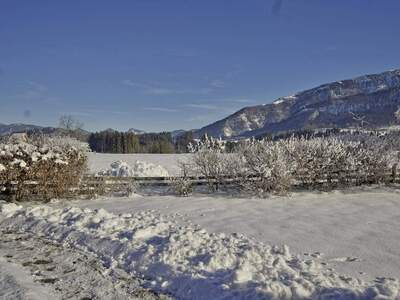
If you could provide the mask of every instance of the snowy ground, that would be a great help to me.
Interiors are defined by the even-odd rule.
[[[0,299],[28,299],[32,300],[59,299],[142,299],[152,300],[162,299],[151,292],[140,287],[140,280],[129,275],[119,269],[115,269],[111,272],[103,267],[100,260],[91,255],[70,247],[65,247],[50,240],[28,232],[8,231],[2,230],[0,234]]]
[[[162,194],[155,190],[128,198],[111,197],[94,200],[57,201],[48,205],[26,204],[22,207],[11,205],[0,205],[0,288],[16,298],[27,299],[26,290],[45,294],[41,299],[53,299],[51,292],[64,299],[74,292],[78,293],[76,298],[121,299],[158,299],[149,290],[180,299],[400,299],[400,259],[400,188],[366,187],[350,190],[325,193],[296,192],[289,197],[273,197],[265,199],[232,196],[225,194],[198,194],[185,198]],[[177,174],[176,162],[182,155],[125,155],[112,155],[92,154],[90,160],[92,173],[108,167],[111,162],[118,160],[130,161],[141,160],[161,165],[173,174]],[[10,264],[20,273],[34,275],[31,279],[12,275]],[[74,267],[74,261],[80,261],[79,268]]]
[[[184,218],[176,218],[181,222],[188,220],[212,232],[240,233],[268,244],[278,245],[287,244],[292,251],[300,254],[322,252],[318,257],[342,273],[367,279],[383,276],[400,278],[400,203],[400,189],[378,188],[359,189],[351,191],[337,191],[326,193],[297,193],[287,197],[272,197],[267,199],[226,197],[222,195],[216,196],[199,195],[186,198],[171,196],[137,196],[131,199],[123,198],[107,200],[84,201],[73,203],[79,207],[102,208],[114,213],[133,212],[153,209],[164,214],[180,214]]]
[[[399,278],[400,235],[397,230],[400,224],[400,194],[396,189],[380,189],[361,192],[315,194],[306,193],[294,195],[290,198],[252,199],[226,197],[221,195],[216,197],[195,196],[187,198],[168,196],[136,196],[132,198],[112,198],[87,201],[60,202],[47,205],[25,207],[3,206],[0,229],[7,232],[24,232],[50,240],[56,245],[63,245],[62,249],[76,249],[100,261],[109,274],[114,274],[115,269],[121,270],[131,278],[142,278],[144,287],[182,299],[272,299],[302,299],[332,297],[336,299],[371,299],[378,295],[382,299],[399,299],[399,281],[390,277]],[[34,257],[30,265],[36,265]],[[232,235],[226,233],[237,232]]]
[[[6,300],[27,299],[35,300],[48,299],[60,299],[50,289],[38,283],[34,282],[33,278],[22,266],[12,263],[8,258],[4,257],[10,255],[0,252],[0,299]]]

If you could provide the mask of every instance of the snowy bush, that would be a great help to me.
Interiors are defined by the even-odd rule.
[[[209,183],[217,188],[228,179],[242,190],[246,190],[259,195],[264,195],[270,192],[285,193],[294,183],[298,182],[305,186],[313,187],[323,185],[329,187],[341,185],[353,185],[369,183],[383,183],[393,179],[389,173],[400,164],[399,138],[373,135],[344,135],[340,136],[301,138],[293,137],[276,141],[263,140],[259,141],[252,140],[242,144],[236,148],[234,153],[223,153],[223,149],[218,147],[211,147],[206,141],[193,155],[192,162],[198,172],[209,179]]]
[[[214,150],[220,152],[225,152],[227,142],[221,139],[217,139],[212,137],[209,137],[206,133],[201,139],[197,139],[192,142],[188,144],[188,152],[193,153],[195,153],[204,150]]]
[[[384,182],[387,178],[388,173],[397,160],[396,153],[393,148],[388,146],[387,140],[376,137],[364,137],[362,140],[358,138],[354,139],[331,137],[313,138],[308,140],[302,139],[292,139],[294,146],[293,156],[297,164],[296,171],[296,176],[302,183],[314,185],[325,181],[328,184],[348,184],[379,183]]]
[[[180,196],[184,196],[186,197],[192,194],[194,187],[193,189],[193,184],[190,178],[190,176],[192,176],[196,175],[195,172],[195,167],[190,160],[179,160],[178,162],[178,166],[180,170],[180,177],[171,177],[171,187],[173,192]]]
[[[5,192],[14,196],[16,200],[22,200],[33,194],[43,199],[48,199],[64,195],[71,187],[75,186],[79,183],[81,176],[86,168],[86,156],[83,148],[77,148],[73,145],[68,144],[68,141],[62,142],[46,138],[24,142],[8,143],[0,144],[0,180],[5,188]]]
[[[348,160],[351,159],[348,147],[352,144],[346,143],[334,138],[315,138],[307,140],[303,138],[292,138],[287,141],[291,146],[291,158],[296,166],[294,174],[303,184],[310,184],[315,185],[325,180],[330,183],[338,172],[345,172],[349,170],[349,165]]]
[[[193,193],[193,184],[189,178],[187,177],[178,177],[176,178],[171,178],[172,189],[177,195],[186,197]]]
[[[204,145],[195,152],[192,156],[192,161],[193,171],[199,175],[205,177],[207,180],[210,190],[214,191],[218,190],[223,183],[225,178],[229,173],[227,170],[228,161],[227,154],[223,152],[220,148],[208,148],[207,145]]]
[[[126,187],[126,195],[127,197],[131,197],[132,196],[138,192],[140,187],[139,183],[138,183],[134,181],[130,182]]]
[[[238,181],[241,187],[258,195],[262,196],[270,192],[280,193],[285,193],[293,183],[293,176],[295,164],[290,154],[289,147],[290,144],[286,141],[270,142],[272,141],[262,141],[258,142],[255,142],[239,149],[239,158],[235,158],[236,165],[240,166],[239,173],[242,172],[242,180]]]

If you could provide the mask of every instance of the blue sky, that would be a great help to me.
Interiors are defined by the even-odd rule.
[[[198,128],[224,117],[245,106],[268,103],[281,96],[287,95],[328,82],[400,67],[400,0],[337,0],[333,1],[299,0],[116,0],[47,0],[0,0],[0,123],[20,122],[55,126],[61,114],[71,114],[83,121],[87,130],[98,130],[110,127],[123,130],[133,127],[150,131]]]

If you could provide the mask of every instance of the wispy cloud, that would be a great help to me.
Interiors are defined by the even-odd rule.
[[[178,94],[182,94],[186,92],[182,90],[175,90],[166,88],[156,87],[151,87],[153,88],[149,88],[144,91],[145,94],[156,95],[161,95]]]
[[[201,94],[205,95],[211,93],[216,87],[211,86],[196,88],[189,88],[180,86],[175,84],[174,86],[170,85],[167,85],[159,83],[146,83],[134,81],[129,79],[126,79],[122,81],[124,85],[138,89],[142,93],[148,95],[171,95],[176,94],[174,95],[181,94]],[[221,85],[221,83],[218,84]]]
[[[172,108],[160,107],[145,107],[144,110],[151,111],[164,112],[168,113],[172,113],[179,112],[180,110]]]
[[[33,81],[27,81],[27,84],[33,89],[37,91],[41,91],[43,92],[48,90],[48,87],[46,85]]]
[[[126,79],[122,81],[122,84],[132,87],[143,88],[148,88],[149,86],[149,85],[133,81],[129,79]]]
[[[211,81],[210,85],[215,88],[224,88],[225,86],[225,82],[221,80],[217,79],[212,81]]]
[[[51,105],[60,105],[61,101],[62,100],[58,97],[51,95],[48,87],[44,84],[33,81],[28,81],[26,82],[25,83],[25,90],[20,93],[15,95],[14,98],[21,100],[25,100],[35,102],[40,102]]]
[[[192,49],[169,49],[165,51],[165,54],[168,56],[178,57],[185,58],[192,58],[197,57],[200,55],[199,51]]]
[[[75,117],[89,117],[94,116],[91,113],[82,111],[63,111],[65,112],[60,112],[61,115],[71,115]]]
[[[220,108],[214,105],[203,103],[191,103],[189,104],[184,104],[183,106],[191,108],[202,109],[212,110],[216,110],[220,109]]]
[[[127,115],[130,113],[126,111],[119,111],[104,109],[93,109],[89,108],[91,109],[83,109],[76,113],[86,114],[88,115],[105,114],[122,115]]]
[[[190,103],[182,105],[184,107],[196,109],[208,110],[217,112],[226,113],[230,113],[235,111],[239,109],[245,105],[254,104],[256,103],[256,101],[249,99],[244,98],[240,99],[225,98],[223,99],[209,99],[208,101],[200,103],[201,102],[195,103]],[[221,105],[216,105],[212,103],[218,103]]]
[[[236,99],[232,100],[232,102],[237,103],[249,104],[256,103],[254,100],[246,99]]]
[[[134,81],[127,79],[126,79],[122,81],[123,84],[128,86],[140,89],[140,90],[143,94],[156,95],[182,94],[187,92],[186,90],[166,87],[164,87],[159,84],[155,84],[143,83]]]
[[[233,68],[229,71],[224,74],[223,78],[225,78],[227,80],[234,79],[232,78],[238,77],[239,74],[242,73],[242,68],[240,64],[234,64]]]
[[[183,120],[186,122],[204,122],[204,123],[208,122],[209,119],[210,121],[210,116],[208,115],[198,115],[191,117]]]

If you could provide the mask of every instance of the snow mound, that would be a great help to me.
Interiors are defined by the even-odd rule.
[[[104,209],[94,210],[71,207],[61,208],[42,205],[14,210],[13,215],[6,214],[0,222],[0,229],[7,230],[27,231],[43,236],[56,242],[94,254],[108,267],[118,266],[133,276],[146,278],[149,288],[170,294],[179,299],[398,299],[400,287],[399,281],[391,278],[378,278],[371,282],[364,282],[358,279],[341,275],[313,258],[303,259],[290,253],[287,246],[278,247],[260,243],[239,234],[232,235],[209,233],[205,230],[193,225],[182,226],[172,219],[149,210],[132,214],[113,215]]]
[[[98,175],[103,176],[131,177],[168,177],[169,175],[168,171],[164,168],[162,166],[143,161],[137,161],[131,166],[127,163],[123,161],[116,161],[110,164],[110,168],[99,172]]]
[[[0,202],[0,211],[4,216],[9,217],[7,216],[12,216],[16,212],[21,209],[22,209],[22,206],[14,204],[15,203],[8,203],[2,204],[4,203]]]

